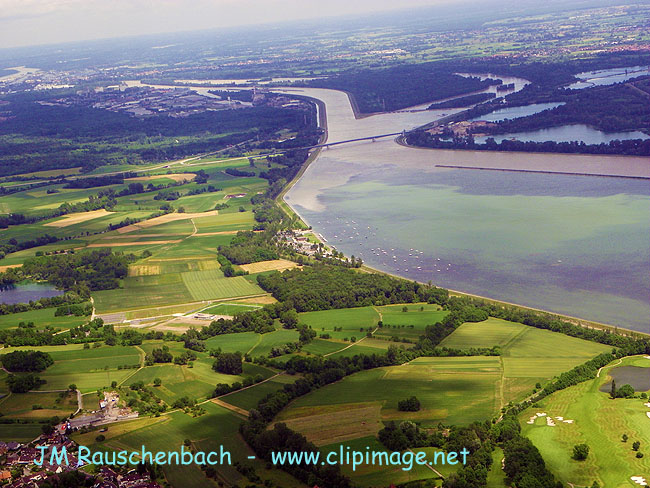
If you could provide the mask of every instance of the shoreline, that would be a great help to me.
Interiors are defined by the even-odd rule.
[[[452,295],[463,296],[485,300],[492,303],[504,306],[512,306],[524,309],[556,316],[571,323],[588,328],[594,328],[619,333],[623,332],[623,335],[632,335],[636,334],[650,338],[650,333],[629,329],[582,318],[501,300],[452,289],[446,288]],[[288,183],[275,200],[290,218],[292,213],[307,227],[311,227],[308,221],[288,202],[284,198],[289,191],[300,179],[308,168],[320,155],[321,147],[310,155],[294,178]],[[306,97],[318,105],[319,123],[324,132],[319,143],[326,142],[328,135],[326,104],[321,100],[311,97]],[[361,269],[366,272],[382,274],[405,280],[416,281],[400,275],[376,269],[364,264]],[[541,171],[515,170],[496,168],[478,168],[469,166],[465,169],[478,169],[510,171],[543,172]],[[597,175],[585,174],[585,176],[620,177],[647,179],[645,177],[606,175]],[[398,136],[395,140],[396,143],[409,148],[422,149],[415,146],[406,145],[402,140],[402,136]],[[314,232],[316,239],[324,244],[328,245],[318,234]],[[549,171],[545,173],[558,174],[564,174],[556,172]],[[524,151],[519,154],[529,154]],[[433,150],[433,148],[425,148]]]

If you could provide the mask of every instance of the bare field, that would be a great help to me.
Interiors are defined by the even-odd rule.
[[[104,209],[100,209],[100,210],[78,213],[69,214],[62,219],[56,221],[43,224],[45,226],[52,227],[61,228],[65,227],[111,214],[113,212],[109,212]]]
[[[158,265],[130,265],[128,272],[128,276],[148,276],[161,274],[161,267]]]
[[[20,267],[23,265],[21,264],[12,264],[14,265],[10,265],[0,266],[0,272],[4,272],[11,268],[15,268]]]
[[[152,227],[170,222],[181,220],[186,220],[194,218],[212,216],[218,215],[217,210],[207,212],[187,213],[172,213],[153,218],[139,223],[123,227],[117,230],[118,234],[123,234],[146,228]]]
[[[176,240],[161,240],[134,242],[116,242],[96,243],[90,244],[85,247],[91,248],[98,247],[125,247],[130,246],[149,245],[168,244],[172,244],[181,243],[181,238]]]
[[[269,271],[281,271],[294,268],[298,266],[295,262],[283,259],[279,259],[277,260],[263,261],[244,265],[240,265],[240,268],[247,271],[251,274]]]
[[[282,422],[292,429],[298,431],[317,446],[322,446],[367,436],[375,436],[383,428],[383,424],[379,419],[382,406],[381,402],[333,405],[295,409],[291,411],[292,417],[288,419],[282,418]]]
[[[193,181],[197,175],[193,173],[176,173],[174,174],[163,174],[143,176],[136,177],[130,178],[125,179],[125,181],[132,182],[139,182],[150,181],[158,179],[166,178],[171,179],[177,182],[186,180],[187,181]]]

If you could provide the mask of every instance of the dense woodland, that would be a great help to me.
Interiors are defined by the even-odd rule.
[[[353,94],[357,110],[362,113],[369,113],[385,111],[393,111],[436,100],[480,90],[501,82],[493,80],[482,81],[476,77],[465,77],[453,74],[453,70],[445,69],[436,64],[406,65],[377,70],[352,71],[332,76],[326,79],[320,79],[306,82],[306,86],[341,90]]]
[[[209,111],[180,119],[164,116],[141,118],[94,108],[74,106],[43,105],[35,102],[55,100],[61,94],[23,93],[5,97],[10,104],[2,108],[12,115],[0,125],[0,143],[3,149],[0,158],[0,176],[49,169],[80,167],[87,171],[105,164],[135,164],[166,161],[225,148],[230,145],[253,139],[262,138],[280,129],[299,130],[312,123],[309,117],[305,118],[301,111],[267,107],[254,107],[237,110]]]
[[[277,300],[290,305],[299,312],[373,305],[383,305],[393,303],[410,303],[418,301],[428,301],[438,303],[447,297],[447,291],[439,288],[423,286],[415,282],[400,280],[381,274],[360,273],[346,268],[318,264],[304,269],[288,270],[284,272],[258,276],[258,283],[266,291],[272,293]]]

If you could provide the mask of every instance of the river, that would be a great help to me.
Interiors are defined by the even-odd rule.
[[[390,140],[347,144],[323,150],[285,197],[287,202],[333,246],[349,255],[361,256],[368,265],[402,276],[484,296],[647,332],[650,313],[650,236],[648,220],[650,213],[650,190],[645,180],[560,174],[541,174],[442,168],[436,165],[451,165],[650,177],[648,158],[576,155],[443,151],[403,147]],[[320,99],[327,105],[328,142],[399,131],[430,122],[442,114],[429,112],[389,113],[356,120],[345,93],[320,89],[292,89],[297,93]]]

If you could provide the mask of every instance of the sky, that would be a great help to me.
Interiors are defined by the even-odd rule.
[[[317,18],[324,16],[340,16],[407,8],[451,3],[455,0],[240,0],[0,0],[0,48],[4,48],[136,35],[208,29]]]

